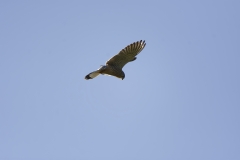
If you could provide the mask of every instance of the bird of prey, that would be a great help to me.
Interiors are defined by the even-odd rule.
[[[85,76],[86,81],[87,80],[92,79],[99,75],[100,74],[114,76],[123,80],[125,77],[125,75],[122,69],[127,63],[136,60],[136,55],[138,55],[144,48],[146,44],[145,41],[140,40],[129,45],[123,49],[116,55],[109,59],[106,63],[106,65],[102,65],[98,70],[92,72]]]

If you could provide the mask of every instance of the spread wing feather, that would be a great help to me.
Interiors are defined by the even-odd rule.
[[[129,45],[123,49],[116,55],[109,59],[106,63],[107,65],[111,65],[117,67],[121,69],[129,62],[135,59],[135,56],[139,54],[144,48],[146,44],[145,41],[141,41],[143,40],[139,41],[133,43]]]

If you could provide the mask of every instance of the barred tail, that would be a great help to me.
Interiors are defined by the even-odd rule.
[[[96,77],[100,74],[99,71],[99,70],[92,72],[85,76],[86,81],[87,80],[92,79]]]

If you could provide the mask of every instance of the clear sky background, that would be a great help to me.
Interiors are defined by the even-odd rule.
[[[240,154],[240,8],[240,0],[235,0],[151,0],[147,1],[135,0],[112,1],[108,0],[82,1],[13,1],[1,0],[0,5],[0,155],[0,160],[107,160],[240,160]],[[123,70],[126,76],[124,80],[102,75],[92,80],[84,80],[85,75],[98,68],[127,45],[141,39],[146,40],[147,46],[138,56],[137,60],[126,65]]]

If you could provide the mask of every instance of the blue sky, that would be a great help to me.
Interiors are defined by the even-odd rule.
[[[168,160],[240,160],[240,154],[240,84],[239,70],[240,66],[240,27],[239,14],[240,0],[210,0],[192,1],[188,0],[130,1],[11,1],[2,0],[0,4],[0,119],[0,160],[40,160],[44,159],[73,160],[79,159],[88,160],[123,160],[144,160],[148,159],[155,160],[163,159]],[[126,76],[124,80],[106,76],[100,76],[92,80],[84,80],[85,75],[96,69],[127,45],[141,39],[146,40],[147,46],[138,56],[137,60],[126,65],[123,69]]]

